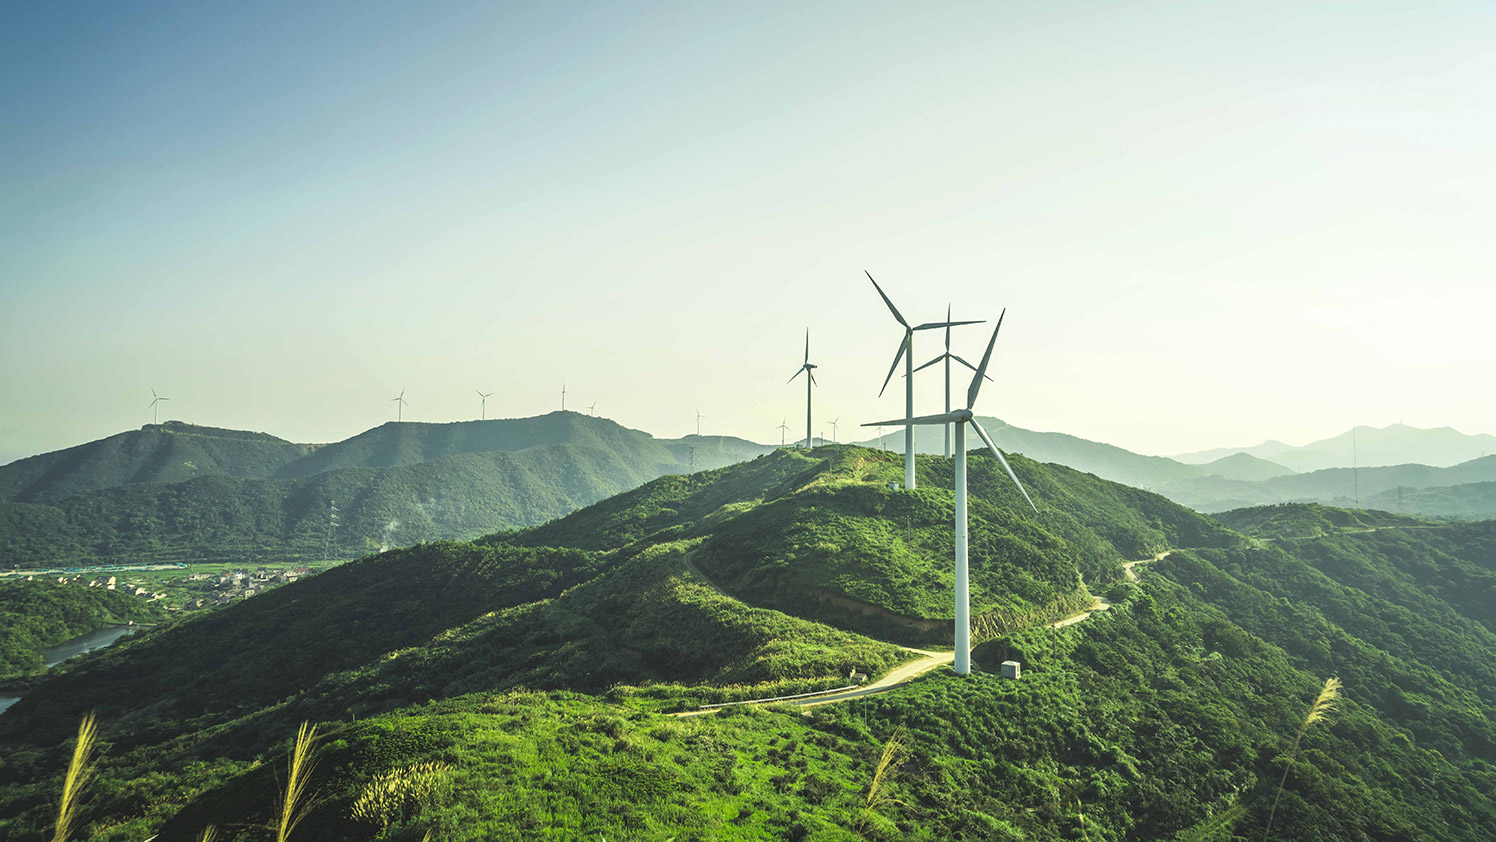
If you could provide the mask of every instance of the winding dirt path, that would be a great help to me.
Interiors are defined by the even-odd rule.
[[[689,717],[715,713],[729,706],[759,704],[772,702],[803,707],[810,707],[847,701],[866,696],[884,693],[901,686],[938,667],[953,663],[955,651],[946,652],[932,651],[900,646],[904,651],[918,654],[924,657],[900,665],[872,683],[850,690],[838,690],[798,699],[782,700],[749,700],[670,714],[676,717]],[[1063,628],[1083,622],[1096,613],[1110,609],[1114,603],[1103,597],[1095,597],[1091,606],[1076,614],[1048,624],[1050,628]],[[686,553],[683,560],[688,570],[715,592],[730,599],[738,599],[719,587],[694,565],[694,549]],[[1162,560],[1170,555],[1171,550],[1166,550],[1149,559],[1125,562],[1122,567],[1127,582],[1138,582],[1139,578],[1133,567]]]

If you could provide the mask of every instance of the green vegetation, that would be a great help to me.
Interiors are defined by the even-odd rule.
[[[745,706],[685,719],[667,713],[705,703],[833,686],[853,669],[880,675],[910,656],[892,643],[949,631],[949,464],[921,458],[918,492],[889,491],[898,457],[852,446],[781,452],[697,477],[667,476],[539,527],[493,535],[475,544],[434,543],[365,559],[100,653],[41,683],[0,720],[0,839],[37,839],[51,828],[75,722],[97,708],[107,754],[87,800],[82,836],[102,842],[187,842],[216,826],[227,840],[272,839],[290,767],[304,722],[319,723],[309,810],[290,838],[333,842],[536,839],[1063,840],[1333,839],[1477,842],[1496,834],[1496,638],[1469,589],[1489,588],[1496,524],[1391,526],[1266,543],[1156,497],[1061,467],[1013,459],[1041,514],[1023,516],[1007,478],[980,452],[971,458],[974,594],[984,612],[1010,611],[973,654],[980,671],[961,678],[942,668],[886,693],[821,707]],[[1042,624],[1085,577],[1117,602],[1085,622],[1056,631]],[[1304,728],[1305,711],[1332,674],[1345,682],[1334,718]],[[1004,681],[988,671],[1010,657],[1024,663],[1022,681]],[[1173,551],[1123,583],[1118,564]],[[1382,516],[1350,512],[1359,530]],[[1330,511],[1311,521],[1353,524]]]
[[[1215,515],[1216,519],[1237,531],[1260,538],[1277,539],[1314,538],[1328,535],[1351,532],[1367,532],[1389,527],[1418,527],[1436,525],[1425,519],[1369,510],[1336,508],[1312,503],[1291,503],[1234,510]]]
[[[218,475],[246,478],[267,478],[284,466],[314,450],[316,446],[295,444],[261,433],[219,429],[169,421],[70,448],[20,460],[0,467],[0,500],[27,503],[52,503],[78,494],[130,484],[179,482],[201,476]]]
[[[90,588],[80,583],[60,584],[53,580],[0,582],[0,682],[45,672],[44,650],[77,636],[113,624],[133,622],[158,624],[170,616],[164,608],[140,597],[99,587]]]
[[[0,556],[22,566],[69,566],[112,561],[246,564],[278,560],[307,561],[352,558],[385,548],[435,540],[474,538],[497,530],[539,524],[659,476],[682,471],[689,457],[682,448],[605,420],[568,412],[540,418],[438,425],[388,424],[343,443],[327,446],[279,469],[292,479],[246,479],[228,475],[206,476],[175,484],[139,483],[91,491],[44,506],[21,503],[0,504]],[[732,439],[710,439],[715,445],[698,447],[697,466],[714,466],[762,452],[758,446]]]

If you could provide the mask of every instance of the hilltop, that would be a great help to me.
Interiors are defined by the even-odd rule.
[[[284,466],[316,450],[316,445],[295,444],[267,434],[198,426],[170,420],[59,451],[38,455],[0,466],[0,501],[45,504],[83,493],[130,484],[178,482],[202,476],[221,475],[244,478],[267,478]]]
[[[568,838],[1064,839],[1096,839],[1257,838],[1299,719],[1325,676],[1340,675],[1348,689],[1334,718],[1307,734],[1277,815],[1282,837],[1481,841],[1496,833],[1491,767],[1496,757],[1496,636],[1482,595],[1496,580],[1490,561],[1496,524],[1430,525],[1358,512],[1318,512],[1337,532],[1268,546],[1150,493],[1017,456],[1012,460],[1041,513],[1015,506],[1012,485],[986,455],[971,456],[972,564],[980,668],[1010,657],[1025,662],[1022,682],[938,670],[881,695],[815,709],[731,708],[717,716],[678,720],[665,714],[706,701],[753,698],[839,686],[853,668],[879,675],[912,656],[895,644],[949,641],[949,463],[921,457],[919,491],[890,490],[902,467],[898,456],[854,446],[782,451],[694,476],[665,476],[537,527],[396,551],[350,564],[90,656],[41,684],[0,719],[1,840],[31,838],[46,824],[68,737],[82,711],[99,710],[110,746],[89,829],[101,839],[193,840],[207,823],[241,828],[265,821],[286,740],[303,718],[324,723],[318,803],[298,834],[321,840],[417,839],[430,828],[444,839]],[[440,786],[372,824],[353,818],[353,805],[380,777],[405,775],[418,763],[434,763]],[[885,782],[895,802],[864,810],[874,765],[897,726],[906,746]],[[1115,604],[1076,626],[1048,628],[1094,588]],[[1140,583],[1127,582],[1122,564],[1147,559]]]

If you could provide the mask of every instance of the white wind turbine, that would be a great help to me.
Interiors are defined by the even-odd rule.
[[[944,322],[934,322],[911,326],[868,272],[864,271],[895,318],[904,328],[904,335],[892,365],[879,394],[883,393],[897,368],[901,358],[905,361],[906,397],[905,417],[912,417],[914,412],[913,355],[913,336],[916,331],[980,323],[980,321]],[[915,469],[915,450],[913,425],[905,425],[905,488],[912,489],[916,488]]]
[[[159,402],[171,400],[169,398],[158,396],[153,387],[151,389],[153,397],[149,407],[153,410],[153,424],[159,423]]]
[[[482,393],[481,391],[475,390],[480,397],[481,401],[481,409],[480,420],[486,420],[486,398],[493,395],[495,393]]]
[[[838,439],[838,429],[839,415],[838,418],[829,422],[833,432],[833,443],[836,443]]]
[[[944,361],[944,388],[945,401],[944,406],[947,413],[951,413],[951,360],[955,360],[975,372],[977,368],[959,356],[951,353],[950,320],[950,307],[948,303],[948,311],[945,332],[945,350],[942,354],[913,370],[917,372],[938,362]],[[952,454],[952,425],[947,423],[944,427],[944,453],[948,460]]]
[[[595,408],[598,401],[594,401],[589,407],[589,415],[595,415]]]
[[[701,422],[705,417],[700,413],[698,408],[696,412],[696,434],[699,438],[701,434]]]
[[[803,373],[807,374],[807,431],[805,447],[809,448],[813,447],[812,426],[812,386],[819,385],[815,381],[813,370],[819,366],[809,363],[809,331],[807,327],[804,363],[788,382],[791,382]]]
[[[785,446],[786,440],[786,433],[789,428],[787,424],[787,419],[784,419],[779,427],[777,428],[781,430],[781,447]]]
[[[561,409],[564,413],[565,410],[566,394],[567,394],[566,385],[563,380],[563,388],[560,393],[561,401]]]
[[[397,403],[397,422],[403,420],[403,406],[408,405],[408,403],[403,397],[405,390],[403,387],[401,393],[396,397],[389,400]]]
[[[862,426],[891,425],[912,425],[955,424],[954,472],[955,514],[954,518],[955,594],[954,640],[955,646],[954,672],[967,675],[970,671],[970,614],[966,470],[967,456],[965,445],[967,424],[971,425],[1002,466],[1036,514],[1038,510],[1002,453],[974,417],[973,408],[988,366],[1002,321],[1001,316],[968,390],[966,408],[943,414],[869,423]]]

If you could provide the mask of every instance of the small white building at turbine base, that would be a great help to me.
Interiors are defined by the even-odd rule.
[[[1012,679],[1016,680],[1021,678],[1021,666],[1020,662],[1009,660],[1001,663],[1001,677],[1004,679]]]

